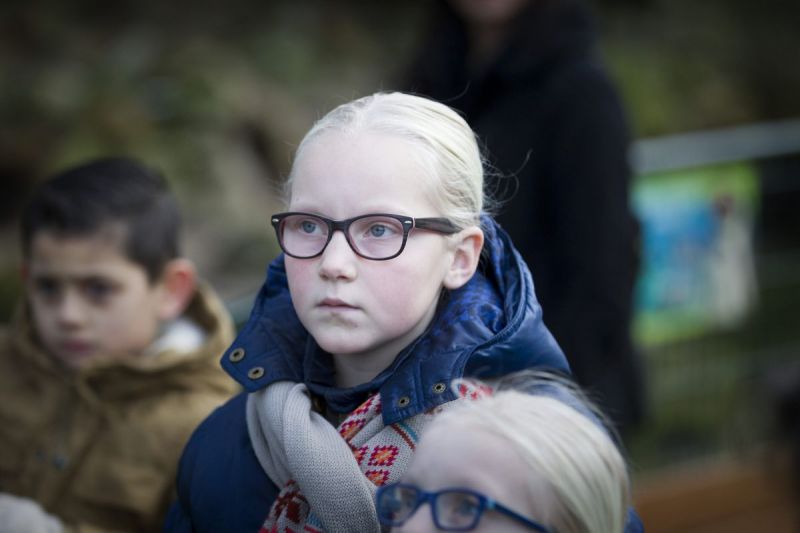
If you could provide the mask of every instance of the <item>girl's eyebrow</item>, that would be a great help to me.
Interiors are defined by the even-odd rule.
[[[373,206],[365,207],[361,206],[356,210],[348,211],[347,216],[340,217],[344,219],[369,214],[378,213],[404,215],[405,216],[413,216],[415,215],[409,214],[411,210],[397,206],[387,207]],[[319,208],[315,206],[301,204],[288,206],[286,211],[291,212],[303,212],[311,214],[318,215],[328,218],[337,219],[337,217],[331,216],[331,211],[323,207]],[[417,214],[417,217],[423,217],[423,215]]]
[[[362,214],[377,213],[405,214],[409,211],[408,207],[390,201],[390,199],[382,199],[380,203],[376,202],[371,204],[368,198],[366,202],[350,203],[345,206],[350,216],[357,216]],[[324,215],[327,216],[330,212],[330,202],[318,201],[310,196],[296,201],[290,201],[286,207],[286,211],[298,211]]]

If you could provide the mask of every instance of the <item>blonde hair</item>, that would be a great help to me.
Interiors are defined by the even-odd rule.
[[[415,149],[414,156],[423,169],[425,176],[430,179],[432,199],[446,217],[462,228],[480,224],[480,215],[484,210],[483,186],[484,182],[483,161],[474,132],[460,115],[445,105],[426,98],[398,92],[373,94],[338,106],[314,124],[300,143],[295,155],[295,163],[314,141],[326,133],[333,132],[354,135],[364,132],[382,133],[395,136],[406,141]],[[290,199],[293,169],[286,182],[285,198]]]
[[[586,415],[597,411],[575,388],[544,375],[528,378],[527,391],[500,388],[493,395],[480,398],[474,401],[464,401],[452,409],[444,412],[434,421],[455,420],[495,435],[507,441],[519,456],[554,492],[557,508],[545,510],[545,518],[557,531],[579,533],[619,533],[624,530],[630,499],[630,483],[625,460],[609,434],[593,419]],[[587,408],[585,414],[566,402]]]

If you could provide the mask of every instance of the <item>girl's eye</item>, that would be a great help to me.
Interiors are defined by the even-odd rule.
[[[317,228],[317,224],[310,220],[304,220],[299,225],[302,232],[309,234],[314,233]]]
[[[403,233],[403,229],[399,222],[385,217],[371,217],[362,219],[354,229],[356,234],[367,238],[378,239],[390,239],[398,236]]]
[[[368,229],[370,237],[382,237],[386,235],[390,230],[388,227],[382,224],[374,224]]]

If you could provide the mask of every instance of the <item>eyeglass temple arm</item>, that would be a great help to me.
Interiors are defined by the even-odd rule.
[[[487,500],[487,508],[493,509],[509,516],[541,533],[552,533],[550,529],[545,526],[526,517],[501,504],[498,503],[493,500]]]
[[[424,229],[451,234],[460,231],[459,227],[455,225],[452,221],[446,218],[418,218],[414,220],[414,228]]]

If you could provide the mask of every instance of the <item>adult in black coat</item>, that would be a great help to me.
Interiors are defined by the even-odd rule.
[[[624,435],[639,423],[643,414],[643,390],[640,363],[630,337],[633,289],[638,266],[638,224],[629,207],[628,129],[618,95],[595,51],[596,36],[589,9],[577,0],[507,0],[487,2],[476,0],[439,1],[429,36],[404,83],[406,90],[429,96],[460,110],[485,144],[490,162],[502,177],[496,182],[497,191],[508,200],[499,207],[498,220],[511,236],[533,272],[536,291],[544,311],[544,319],[567,355],[576,380],[593,394]]]

